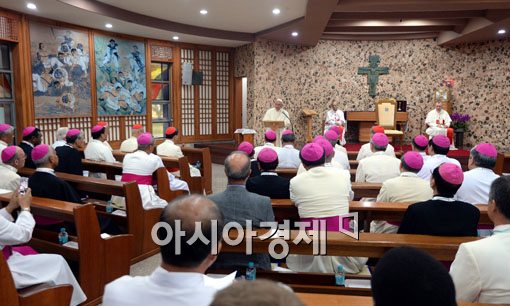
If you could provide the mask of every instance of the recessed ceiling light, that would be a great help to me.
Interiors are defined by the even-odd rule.
[[[200,9],[200,14],[204,15],[208,14],[208,11],[204,9],[202,9],[201,11]]]
[[[179,36],[173,36],[172,39],[175,40],[179,40]]]
[[[500,31],[499,29],[497,33],[501,35],[506,33],[506,30],[504,29],[500,29]]]
[[[294,37],[296,37],[300,34],[297,32],[293,32],[290,34]]]
[[[109,23],[107,23],[106,22],[105,27],[110,29],[111,27],[112,29],[113,25]]]
[[[281,11],[279,10],[281,9],[275,8],[274,8],[272,12],[274,15],[279,15]]]
[[[37,6],[33,3],[27,3],[26,7],[29,9],[34,10],[38,9],[37,8]]]

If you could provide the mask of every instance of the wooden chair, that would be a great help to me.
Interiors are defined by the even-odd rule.
[[[71,300],[73,288],[71,285],[67,285],[51,286],[44,284],[32,286],[17,291],[8,265],[2,253],[0,251],[0,300],[2,304],[6,306],[68,306]]]
[[[375,111],[376,113],[377,124],[385,129],[385,135],[392,137],[393,142],[395,146],[395,139],[399,137],[400,143],[400,151],[402,152],[403,141],[404,137],[404,132],[397,129],[396,125],[397,125],[396,117],[397,111],[397,103],[395,99],[383,99],[376,102],[376,107]]]

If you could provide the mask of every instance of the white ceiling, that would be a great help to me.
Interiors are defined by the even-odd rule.
[[[304,16],[307,0],[171,0],[102,0],[102,2],[139,13],[186,24],[224,30],[254,33],[286,22]],[[0,7],[59,21],[102,30],[156,39],[171,40],[172,36],[178,35],[181,42],[230,47],[234,47],[246,44],[246,42],[240,41],[219,39],[190,35],[157,29],[119,20],[82,10],[55,0],[0,0]],[[25,7],[27,2],[34,2],[37,6],[37,10],[31,10]],[[280,8],[281,12],[280,16],[274,16],[271,11],[276,7]],[[205,16],[200,15],[199,11],[204,8],[210,12]],[[107,29],[103,26],[107,23],[112,23],[113,29]]]

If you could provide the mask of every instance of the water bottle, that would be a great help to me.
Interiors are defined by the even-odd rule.
[[[112,201],[108,201],[106,205],[106,209],[105,207],[106,213],[111,213],[113,212],[113,208]]]
[[[68,242],[68,233],[67,233],[65,228],[61,228],[60,231],[60,233],[58,235],[58,239],[60,244],[64,244]]]
[[[339,264],[335,272],[335,284],[338,286],[345,286],[345,272],[344,267],[340,264]]]
[[[255,280],[256,278],[256,268],[253,262],[249,262],[246,270],[246,274],[245,279],[248,280]]]

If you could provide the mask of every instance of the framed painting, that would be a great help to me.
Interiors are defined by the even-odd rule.
[[[30,22],[30,30],[31,60],[34,103],[35,114],[36,118],[61,117],[78,117],[91,115],[91,95],[89,43],[88,33],[66,28],[58,27],[36,22]]]
[[[146,115],[146,85],[145,46],[143,42],[126,40],[117,38],[100,35],[95,35],[94,39],[97,99],[97,111],[98,115]]]

